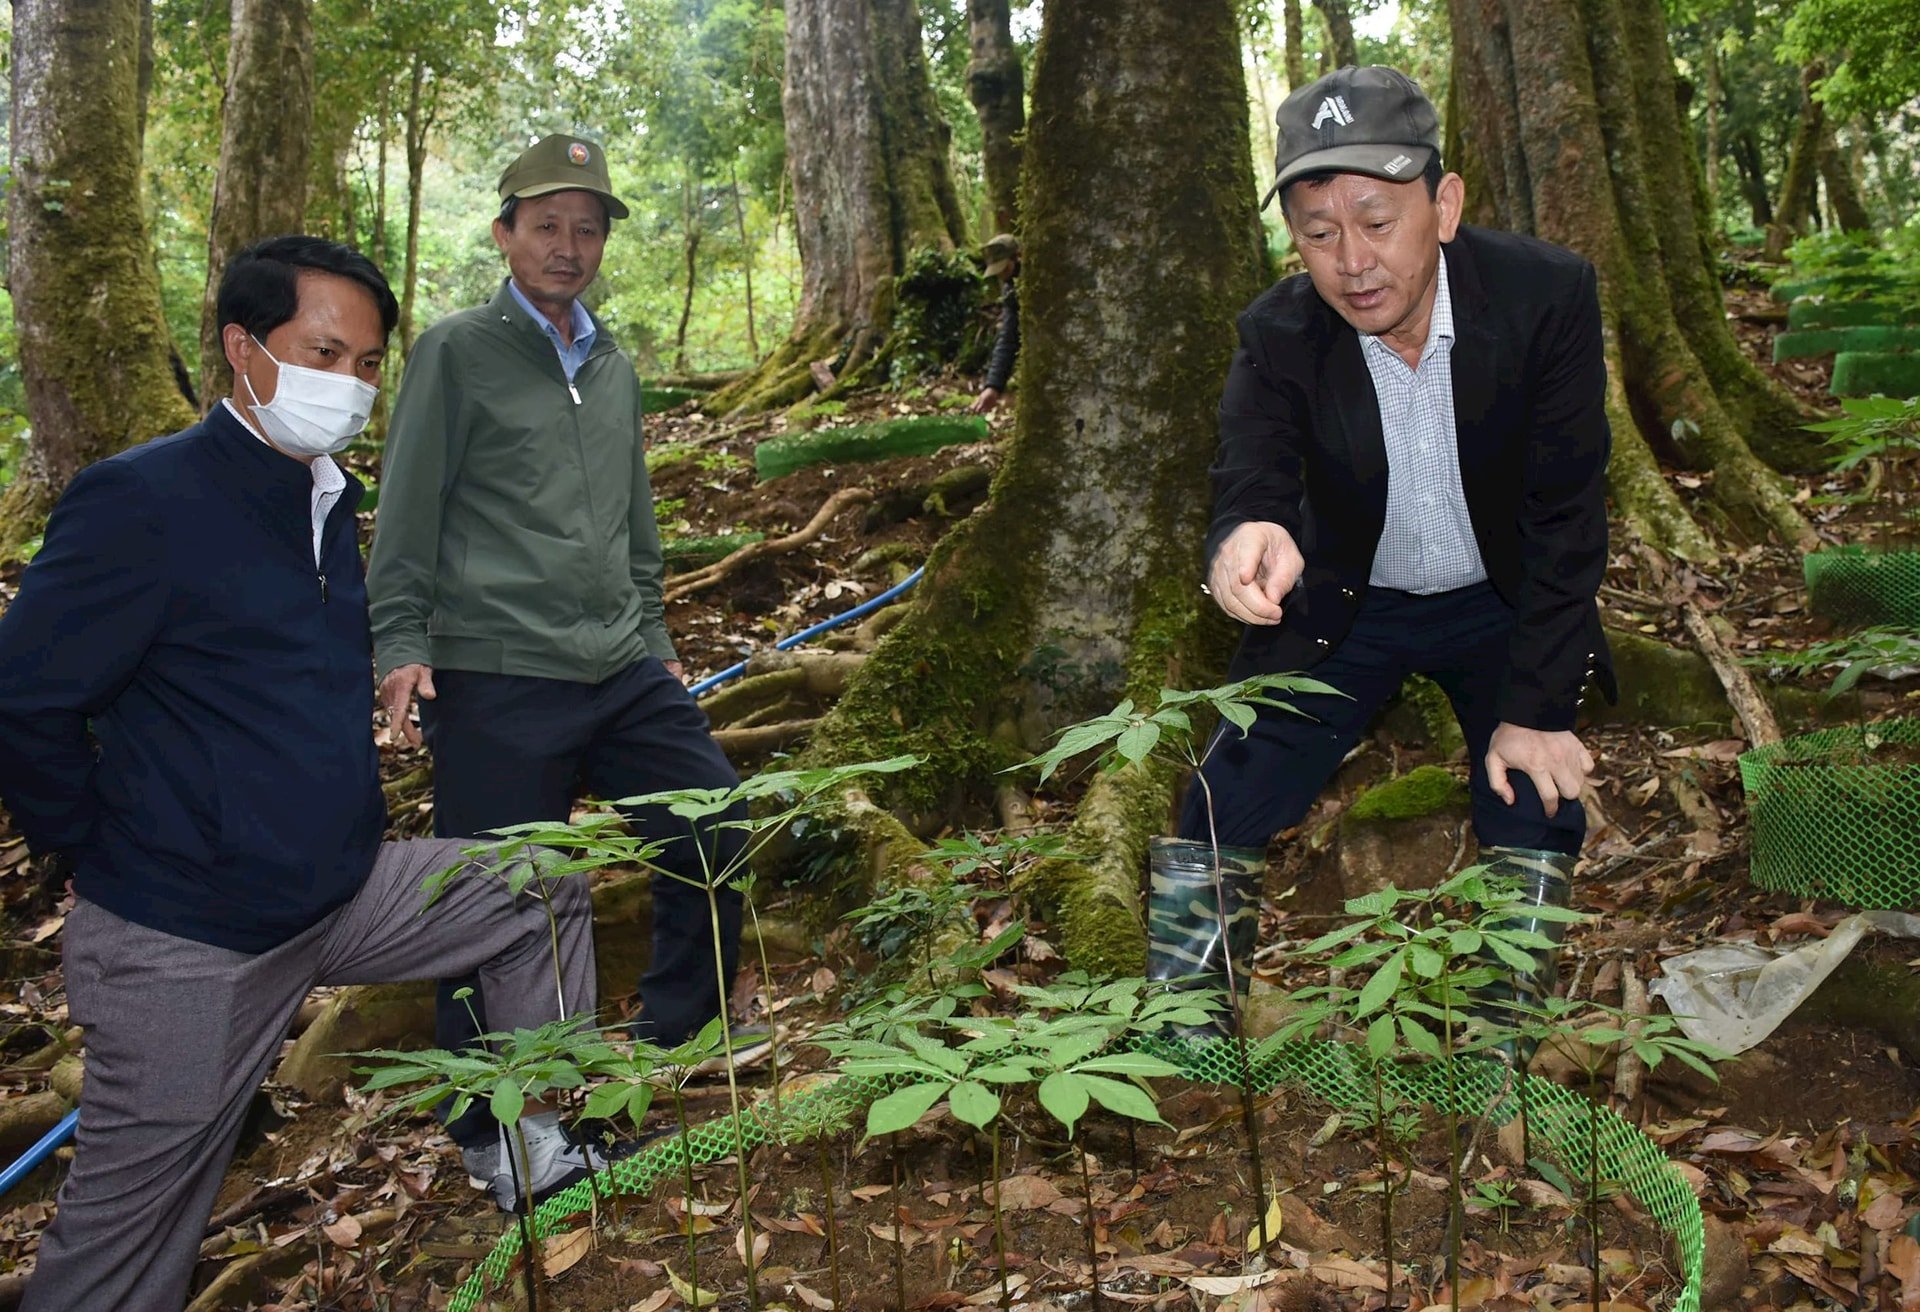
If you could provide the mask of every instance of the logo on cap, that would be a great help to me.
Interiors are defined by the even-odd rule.
[[[588,148],[583,144],[576,142],[570,145],[568,149],[568,158],[575,165],[583,166],[588,163],[590,156]]]
[[[1409,156],[1402,154],[1396,156],[1382,166],[1383,170],[1391,176],[1397,177],[1398,173],[1413,162]]]
[[[1336,125],[1350,125],[1353,121],[1353,116],[1343,96],[1333,95],[1323,100],[1311,124],[1314,130],[1320,129],[1327,118],[1332,118]]]

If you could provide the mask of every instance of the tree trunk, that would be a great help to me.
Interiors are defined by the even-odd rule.
[[[1862,199],[1851,157],[1840,150],[1832,124],[1830,120],[1823,123],[1818,153],[1818,167],[1836,223],[1842,231],[1870,232],[1875,225]]]
[[[690,372],[687,360],[686,341],[697,283],[697,255],[701,237],[700,194],[693,173],[693,165],[689,159],[683,178],[683,252],[685,272],[685,291],[675,339],[675,372],[684,374]]]
[[[968,0],[970,59],[967,71],[967,94],[978,115],[982,132],[986,184],[995,233],[1013,233],[1018,231],[1018,189],[1021,160],[1020,136],[1025,126],[1023,69],[1010,27],[1010,0]]]
[[[1327,28],[1328,42],[1322,57],[1322,70],[1358,65],[1358,57],[1352,23],[1350,0],[1313,0],[1315,8],[1319,10]]]
[[[1705,115],[1706,121],[1706,136],[1704,150],[1704,169],[1706,192],[1713,214],[1717,215],[1719,200],[1719,171],[1722,146],[1721,123],[1723,93],[1721,61],[1718,51],[1718,24],[1709,20],[1704,26],[1702,35],[1707,78]],[[1717,223],[1712,230],[1717,233]]]
[[[1741,187],[1749,205],[1751,218],[1754,228],[1764,231],[1773,224],[1773,207],[1766,181],[1763,161],[1757,137],[1750,128],[1738,134],[1733,143],[1733,156],[1741,174]]]
[[[374,212],[372,217],[371,240],[372,259],[384,269],[390,261],[387,236],[387,193],[388,149],[391,125],[391,87],[384,78],[380,89],[376,136],[376,174],[374,184]]]
[[[716,410],[762,409],[797,401],[813,387],[809,364],[825,359],[843,381],[874,361],[891,328],[894,280],[911,252],[927,247],[950,252],[966,243],[966,227],[947,167],[949,129],[940,117],[928,76],[915,0],[789,0],[783,102],[803,284],[791,335],[759,368],[713,397]]]
[[[863,665],[810,748],[811,759],[845,761],[909,750],[928,763],[887,783],[884,801],[934,825],[994,796],[994,770],[1016,760],[1058,724],[1207,672],[1197,583],[1218,397],[1234,344],[1234,317],[1258,288],[1260,264],[1244,80],[1234,0],[1053,0],[1047,5],[1034,74],[1034,108],[1024,167],[1023,390],[1015,428],[989,503],[939,544],[910,612]],[[1092,970],[1140,969],[1143,943],[1137,893],[1146,837],[1163,827],[1171,801],[1170,771],[1105,775],[1084,802],[1072,850],[1100,854],[1090,868],[1038,870],[1026,889],[1054,919],[1069,959]]]
[[[1670,434],[1686,435],[1682,447],[1716,472],[1711,489],[1717,505],[1749,529],[1769,530],[1803,548],[1815,541],[1780,481],[1750,451],[1706,364],[1727,329],[1708,263],[1698,172],[1682,139],[1662,16],[1653,0],[1457,0],[1452,11],[1455,86],[1474,216],[1570,246],[1592,260],[1600,273],[1612,386],[1609,409],[1615,444],[1610,479],[1615,502],[1639,535],[1657,547],[1699,561],[1712,557],[1712,545],[1664,482],[1636,418],[1664,445]]]
[[[0,501],[0,552],[9,553],[40,533],[46,515],[74,473],[87,464],[156,435],[186,427],[194,418],[172,376],[168,335],[141,202],[139,119],[140,0],[15,0],[13,13],[8,275],[31,437],[20,471]]]
[[[433,113],[432,98],[425,90],[426,69],[423,61],[416,56],[411,72],[409,93],[404,123],[406,161],[408,173],[408,208],[405,241],[404,276],[398,327],[403,358],[409,353],[415,334],[414,313],[417,296],[419,231],[422,206],[423,177]]]
[[[746,320],[750,355],[757,359],[760,353],[757,331],[755,299],[753,284],[754,254],[747,229],[742,196],[737,177],[737,169],[734,163],[729,161],[729,179],[742,255]]]
[[[1806,230],[1814,214],[1820,140],[1824,123],[1824,109],[1813,92],[1825,70],[1816,64],[1802,69],[1800,107],[1789,148],[1788,161],[1773,221],[1766,230],[1765,257],[1771,261],[1783,258],[1786,247]]]
[[[1285,41],[1284,57],[1289,91],[1296,90],[1307,83],[1304,58],[1304,30],[1300,0],[1283,0],[1283,26]]]
[[[265,237],[303,231],[312,118],[314,54],[309,0],[230,0],[231,22],[219,163],[209,221],[208,264],[200,331],[200,398],[206,407],[231,391],[232,377],[217,330],[216,296],[226,261],[249,243]]]

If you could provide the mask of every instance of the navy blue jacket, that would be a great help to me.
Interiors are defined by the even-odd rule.
[[[355,895],[370,870],[386,822],[371,721],[374,695],[365,590],[353,514],[363,489],[351,477],[325,524],[320,571],[312,547],[309,469],[258,440],[222,405],[200,424],[94,464],[76,476],[49,521],[42,548],[25,572],[18,597],[0,620],[0,798],[36,853],[65,851],[74,859],[76,892],[123,918],[170,934],[242,952],[260,953],[307,929]]]

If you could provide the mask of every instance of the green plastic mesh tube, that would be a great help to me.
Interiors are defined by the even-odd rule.
[[[1520,1113],[1520,1083],[1524,1083],[1530,1137],[1576,1179],[1587,1176],[1589,1142],[1597,1136],[1600,1180],[1621,1184],[1674,1241],[1685,1283],[1672,1312],[1698,1312],[1704,1249],[1703,1217],[1691,1190],[1655,1144],[1617,1114],[1556,1083],[1525,1075],[1509,1090],[1504,1066],[1482,1060],[1456,1063],[1454,1090],[1457,1111],[1503,1125]],[[689,1152],[695,1164],[714,1161],[736,1150],[731,1118],[721,1118],[662,1141],[549,1199],[533,1215],[533,1232],[544,1240],[591,1206],[594,1195],[645,1195],[662,1179],[684,1171]],[[1371,1063],[1358,1045],[1304,1040],[1285,1045],[1255,1072],[1255,1084],[1264,1092],[1283,1082],[1301,1085],[1338,1108],[1363,1110],[1372,1107]],[[512,1226],[451,1299],[448,1312],[472,1312],[486,1292],[506,1282],[523,1245],[518,1226]],[[1194,1081],[1229,1083],[1236,1067],[1233,1047],[1221,1041],[1187,1045],[1147,1044],[1154,1053],[1183,1066]],[[856,1112],[892,1087],[888,1081],[841,1076],[834,1084],[788,1099],[789,1116],[803,1121],[798,1109],[819,1100]],[[1436,1065],[1388,1066],[1386,1084],[1402,1100],[1445,1108],[1446,1072]],[[777,1140],[776,1128],[756,1109],[744,1109],[740,1137],[746,1150]]]

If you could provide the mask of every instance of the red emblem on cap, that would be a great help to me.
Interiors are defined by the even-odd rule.
[[[588,163],[590,152],[586,146],[577,142],[570,145],[568,152],[568,157],[573,164],[583,166]]]

